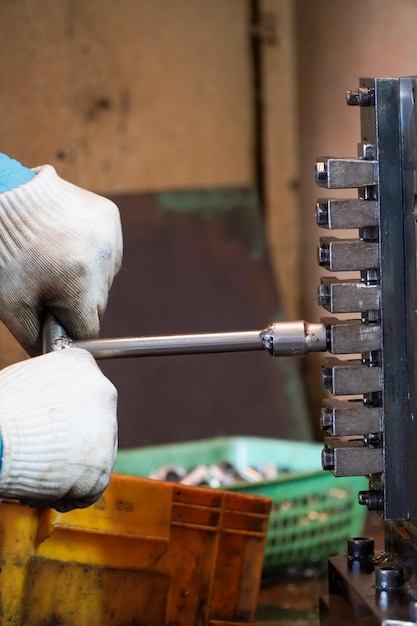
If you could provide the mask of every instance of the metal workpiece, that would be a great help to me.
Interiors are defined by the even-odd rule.
[[[325,447],[322,452],[322,468],[331,471],[334,475],[339,477],[348,476],[364,476],[381,472],[383,469],[383,449],[360,445],[352,446],[347,445],[342,447]]]
[[[378,243],[363,241],[356,239],[340,239],[332,237],[324,237],[320,239],[320,244],[318,250],[318,262],[320,266],[334,272],[364,270],[379,267],[379,258]]]
[[[362,106],[367,107],[375,105],[375,90],[371,88],[365,87],[360,87],[356,90],[350,90],[346,91],[346,103],[350,106]]]
[[[331,318],[323,318],[322,323],[327,327],[328,349],[333,354],[353,354],[371,351],[380,350],[382,346],[382,333],[380,324],[373,324],[365,323],[358,319],[348,320],[343,320],[333,317]]]
[[[341,158],[337,159],[332,157],[320,157],[316,160],[315,171],[315,177],[317,185],[331,189],[337,189],[356,188],[375,185],[378,183],[378,162],[375,160],[368,160],[360,158]]]
[[[301,356],[311,352],[325,352],[327,349],[327,341],[326,328],[324,324],[311,324],[304,321],[298,321],[294,322],[281,322],[273,324],[261,333],[262,338],[265,343],[265,348],[270,352],[272,356]]]
[[[276,322],[261,331],[250,331],[158,336],[84,340],[73,340],[66,335],[64,329],[51,317],[49,323],[45,325],[43,336],[45,351],[65,349],[75,347],[87,350],[97,359],[108,359],[136,357],[220,353],[266,350],[273,356],[301,356],[311,352],[325,352],[327,348],[326,328],[322,323],[310,324],[304,321],[288,322]]]
[[[317,224],[322,227],[330,230],[339,229],[356,229],[378,225],[377,201],[373,200],[351,199],[319,199],[316,205],[315,215]]]
[[[345,280],[323,277],[318,292],[318,304],[331,313],[347,313],[375,311],[380,308],[380,286],[377,284],[368,284],[364,281],[353,279]]]
[[[371,433],[379,433],[382,429],[382,407],[366,406],[362,399],[350,400],[332,399],[324,399],[321,411],[320,420],[322,430],[331,435],[340,437],[342,436],[365,435]]]
[[[341,360],[334,357],[323,359],[322,376],[322,386],[336,396],[351,395],[357,395],[379,391],[382,389],[382,375],[381,368],[377,366],[369,366],[359,359],[346,360]]]
[[[358,157],[369,160],[376,160],[377,155],[376,148],[375,144],[367,141],[362,141],[357,144],[357,153]]]

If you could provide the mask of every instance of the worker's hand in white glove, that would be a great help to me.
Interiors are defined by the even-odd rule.
[[[115,459],[117,447],[117,392],[113,385],[102,373],[90,353],[76,348],[70,348],[30,359],[8,367],[0,372],[0,434],[2,442],[2,453],[0,473],[0,497],[15,498],[35,506],[51,506],[61,511],[88,506],[96,501],[107,486]]]
[[[114,203],[107,199],[82,189],[61,179],[52,166],[46,165],[34,170],[36,174],[33,179],[11,190],[0,194],[0,318],[28,353],[32,356],[41,352],[41,332],[42,314],[46,307],[52,311],[73,339],[84,339],[97,336],[99,331],[99,321],[106,307],[109,290],[115,275],[120,267],[122,254],[122,238],[119,212]]]

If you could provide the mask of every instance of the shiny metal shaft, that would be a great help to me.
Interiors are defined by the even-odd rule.
[[[249,351],[259,350],[263,349],[263,340],[259,331],[249,331],[247,332],[237,332],[170,336],[138,337],[114,339],[103,339],[80,341],[73,341],[70,345],[88,350],[96,359],[123,358],[131,357],[177,355]]]
[[[73,340],[66,335],[65,331],[51,315],[45,324],[44,331],[44,352],[74,347],[86,349],[97,359],[127,358],[131,357],[199,354],[266,350],[273,356],[300,356],[312,351],[327,351],[326,328],[324,324],[309,324],[303,321],[289,322],[277,322],[260,331],[249,331],[179,335],[83,340]]]

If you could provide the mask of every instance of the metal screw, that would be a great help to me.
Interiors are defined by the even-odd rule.
[[[320,417],[320,421],[322,430],[328,430],[332,428],[333,424],[333,415],[332,411],[331,411],[325,407],[322,407]]]
[[[328,246],[323,244],[322,245],[318,247],[317,255],[318,263],[321,266],[328,265],[330,261],[330,251]]]
[[[358,91],[354,91],[348,90],[350,91],[346,91],[346,103],[350,106],[355,106],[359,105],[359,96]]]
[[[394,589],[402,587],[404,583],[404,574],[402,568],[386,567],[388,568],[380,568],[376,569],[375,574],[375,585],[376,589],[380,589],[385,590]]]
[[[379,310],[375,310],[377,311],[367,311],[362,314],[362,320],[364,323],[371,324],[375,324],[380,323],[381,319],[381,315]]]
[[[335,464],[334,451],[330,449],[326,448],[323,448],[322,453],[322,468],[325,470],[333,470],[335,466]]]
[[[346,92],[346,103],[350,106],[373,106],[375,103],[375,93],[374,89],[360,88],[356,91],[350,90]]]
[[[317,161],[317,162],[315,166],[315,179],[317,183],[322,183],[327,184],[328,178],[327,166],[326,162],[322,161]]]
[[[363,402],[365,406],[374,407],[381,407],[382,405],[382,393],[378,391],[379,392],[371,392],[364,394],[363,401]]]
[[[375,511],[383,509],[384,504],[383,491],[370,490],[368,491],[360,491],[358,494],[358,500],[359,504],[367,506],[369,511]]]
[[[370,159],[372,160],[376,158],[376,149],[375,144],[373,144],[366,142],[360,142],[358,145],[358,152],[360,153],[359,156],[361,156],[365,159]]]
[[[356,537],[348,539],[347,544],[347,553],[349,557],[357,559],[373,556],[374,552],[374,541],[372,538],[364,537]]]
[[[327,390],[331,390],[333,386],[333,371],[331,367],[323,367],[321,372],[322,374],[322,387]]]
[[[330,290],[328,285],[320,285],[318,289],[318,302],[319,306],[326,308],[330,305],[331,301]]]
[[[328,210],[328,206],[326,202],[319,202],[316,204],[315,217],[317,225],[322,226],[327,226],[329,217]]]

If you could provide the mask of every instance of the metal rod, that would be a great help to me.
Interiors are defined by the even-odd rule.
[[[97,359],[119,358],[149,356],[180,355],[247,351],[264,350],[264,343],[260,331],[219,333],[186,335],[124,338],[116,339],[79,340],[70,342],[70,346],[86,349]]]
[[[65,330],[52,315],[47,314],[43,330],[43,352],[76,347],[88,350],[97,359],[123,358],[134,357],[180,355],[235,352],[265,350],[273,356],[301,356],[313,351],[324,352],[327,348],[327,337],[325,324],[310,324],[304,321],[286,322],[277,322],[260,331],[249,331],[179,335],[83,340],[73,340],[66,334]]]

